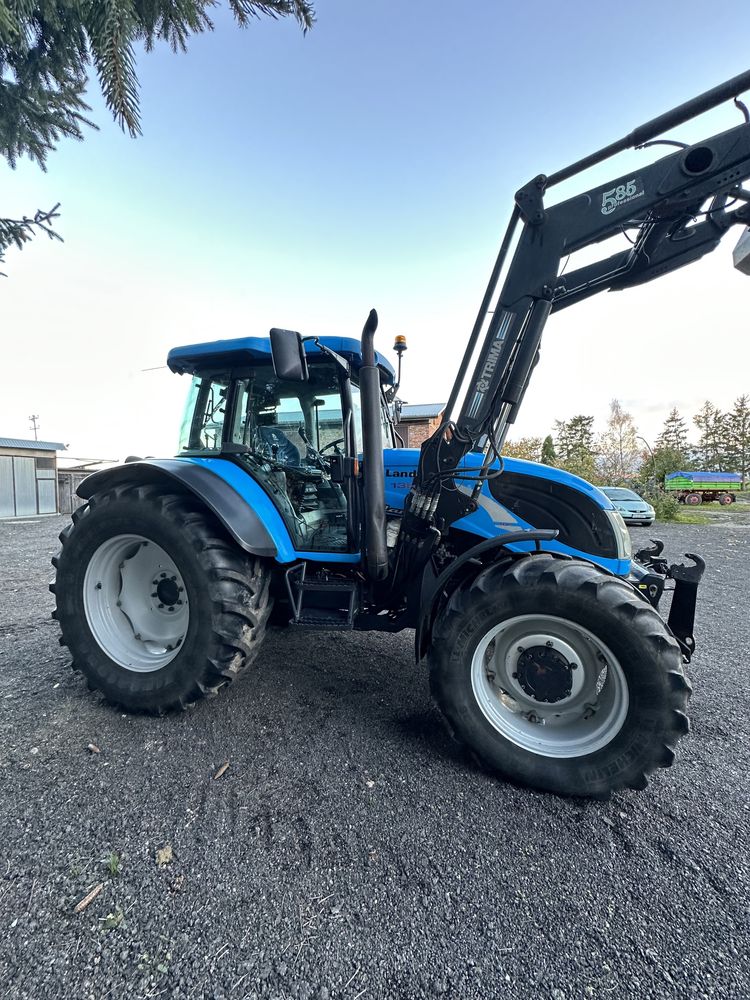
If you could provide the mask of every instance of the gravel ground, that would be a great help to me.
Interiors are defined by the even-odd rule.
[[[11,998],[201,997],[330,1000],[437,997],[472,998],[738,998],[750,996],[748,828],[750,824],[748,689],[750,526],[728,522],[632,529],[636,546],[658,533],[672,556],[696,550],[709,561],[698,614],[699,651],[693,662],[692,734],[683,741],[675,768],[657,774],[645,792],[620,794],[607,804],[561,799],[511,787],[480,772],[448,740],[429,699],[426,673],[413,665],[412,635],[318,635],[274,631],[259,668],[217,699],[165,718],[127,716],[105,705],[70,669],[50,615],[49,563],[63,517],[30,523],[0,522],[3,561],[0,567],[0,993]],[[73,913],[76,903],[102,882],[100,894],[82,913]],[[170,845],[171,861],[158,865],[157,852]]]

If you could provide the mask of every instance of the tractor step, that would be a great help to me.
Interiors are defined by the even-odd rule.
[[[291,620],[291,626],[313,630],[332,630],[349,631],[353,629],[353,619],[344,611],[316,608],[308,611]]]
[[[306,564],[299,564],[290,568],[285,574],[286,584],[292,610],[291,626],[314,630],[336,630],[347,631],[353,629],[356,616],[359,610],[359,584],[355,581],[327,576],[306,577]]]

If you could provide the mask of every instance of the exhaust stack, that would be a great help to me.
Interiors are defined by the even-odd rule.
[[[377,311],[372,309],[363,328],[361,342],[362,364],[359,374],[362,408],[363,454],[366,560],[368,576],[374,580],[382,580],[387,576],[388,566],[386,535],[384,469],[382,429],[381,425],[380,374],[376,364],[374,348],[374,335],[378,325]]]

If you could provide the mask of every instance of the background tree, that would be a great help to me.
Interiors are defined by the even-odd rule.
[[[640,463],[640,451],[637,440],[637,432],[631,414],[624,410],[619,400],[613,399],[610,405],[610,413],[606,431],[601,435],[598,445],[600,469],[605,480],[614,484],[623,483],[633,478],[637,471]]]
[[[677,449],[665,447],[654,449],[652,453],[643,452],[639,476],[642,482],[647,483],[655,479],[655,488],[663,487],[666,474],[691,468],[691,464],[686,458],[685,453]]]
[[[697,461],[701,469],[708,471],[722,471],[725,457],[726,427],[724,416],[720,410],[710,401],[706,401],[701,409],[694,418],[694,422],[700,431],[700,436],[696,452]]]
[[[689,450],[688,431],[684,420],[676,408],[672,408],[655,443],[657,449],[669,449],[680,452],[687,456]]]
[[[547,435],[542,443],[541,456],[541,463],[551,466],[556,466],[557,458],[552,435]]]
[[[535,462],[539,462],[541,458],[542,448],[542,439],[535,437],[524,437],[514,441],[506,441],[503,446],[502,451],[503,456],[523,459]]]
[[[594,427],[594,416],[578,414],[567,421],[555,421],[555,445],[558,457],[558,466],[592,482],[601,482],[597,468]]]
[[[185,51],[190,36],[214,29],[209,13],[219,5],[219,0],[35,0],[0,0],[0,154],[14,168],[19,158],[26,155],[44,169],[47,156],[64,137],[82,140],[84,126],[96,127],[86,116],[90,109],[84,99],[90,69],[96,73],[105,101],[118,124],[133,136],[140,134],[139,93],[135,64],[135,49],[142,44],[148,52],[159,40],[168,43],[174,51]],[[244,27],[261,14],[276,17],[293,16],[305,31],[315,22],[312,0],[226,0],[238,26]],[[57,208],[20,220],[0,219],[0,262],[9,246],[21,247],[40,228],[53,237],[57,236],[48,224]]]
[[[732,410],[727,414],[724,422],[725,430],[725,458],[727,465],[727,471],[735,471],[741,473],[743,490],[750,475],[750,396],[742,395],[735,400]]]
[[[586,415],[577,415],[566,421],[555,421],[555,445],[558,456],[565,461],[583,453],[594,453],[594,417]]]

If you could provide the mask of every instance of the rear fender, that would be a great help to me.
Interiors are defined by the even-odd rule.
[[[215,460],[211,469],[190,459],[150,459],[126,464],[94,473],[86,478],[78,487],[77,494],[88,501],[95,493],[125,485],[140,485],[157,483],[179,488],[191,494],[213,512],[239,546],[250,554],[272,558],[294,550],[282,520],[260,486],[249,476],[243,486],[244,497],[220,474],[221,468]],[[275,516],[269,515],[269,507]]]

